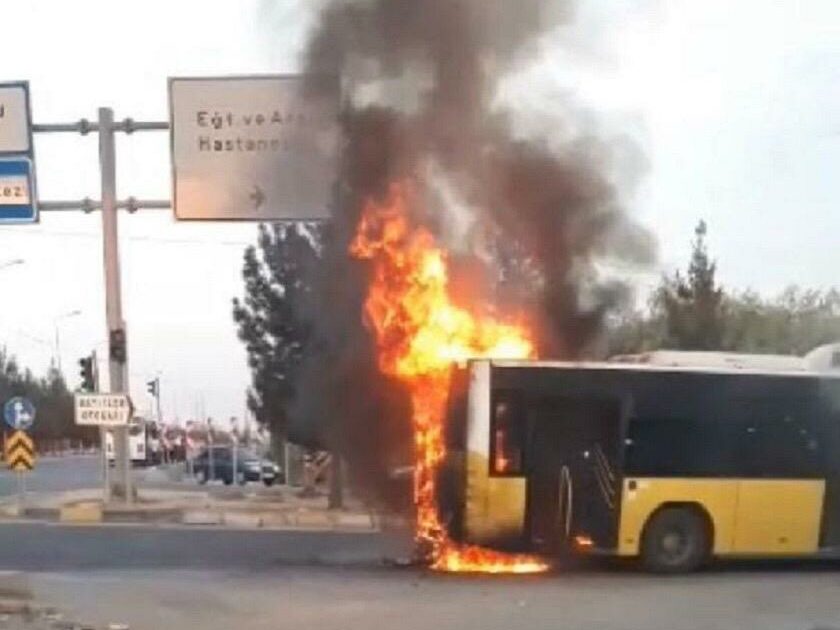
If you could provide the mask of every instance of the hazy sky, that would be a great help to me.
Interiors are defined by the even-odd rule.
[[[646,169],[636,193],[626,200],[630,211],[658,237],[658,265],[634,275],[642,289],[687,257],[694,223],[702,216],[710,225],[710,244],[725,285],[772,293],[791,283],[822,287],[835,284],[834,268],[840,263],[837,169],[840,155],[840,6],[834,0],[660,0],[601,0],[581,3],[578,22],[543,41],[541,58],[514,80],[516,106],[551,120],[558,97],[572,102],[606,133],[633,137],[646,155]],[[315,1],[309,0],[168,1],[124,2],[113,0],[28,0],[4,5],[4,34],[0,41],[0,80],[30,80],[36,123],[95,118],[97,106],[113,106],[117,118],[167,119],[166,77],[294,71]],[[120,220],[125,318],[128,322],[130,375],[134,400],[142,410],[148,403],[144,381],[161,374],[164,412],[184,419],[202,412],[218,419],[242,414],[248,375],[243,352],[230,318],[230,298],[241,293],[241,252],[256,234],[252,224],[176,224],[168,211],[143,211]],[[41,373],[55,354],[55,327],[59,327],[61,359],[71,387],[77,383],[77,359],[93,348],[106,354],[99,214],[49,213],[38,226],[0,226],[0,261],[25,258],[25,265],[0,269],[4,306],[0,320],[0,340],[27,365]],[[54,134],[35,138],[40,197],[44,200],[98,197],[96,138]],[[169,196],[168,135],[157,131],[117,139],[119,197],[165,198]],[[77,308],[82,315],[57,320]]]

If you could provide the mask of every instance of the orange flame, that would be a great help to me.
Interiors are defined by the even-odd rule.
[[[416,509],[416,539],[431,548],[433,568],[447,571],[502,572],[524,573],[544,570],[547,566],[538,559],[528,556],[510,555],[474,546],[459,546],[450,540],[439,515],[435,498],[436,473],[446,454],[443,432],[443,424],[453,362],[479,357],[508,358],[527,358],[535,355],[534,343],[524,327],[477,316],[454,304],[448,294],[448,270],[446,252],[436,245],[433,235],[421,226],[411,226],[408,216],[409,185],[405,183],[394,183],[384,201],[367,200],[350,252],[354,257],[373,261],[373,275],[364,306],[365,322],[374,332],[378,347],[378,367],[385,373],[399,378],[410,390],[415,451],[414,498]]]

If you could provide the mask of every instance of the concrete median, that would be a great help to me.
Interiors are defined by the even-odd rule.
[[[0,598],[4,599],[18,599],[27,600],[32,598],[32,592],[29,577],[26,573],[19,571],[0,571]]]
[[[84,502],[80,503],[73,503],[61,506],[59,510],[59,521],[66,523],[75,523],[79,524],[86,523],[97,523],[103,521],[103,507],[101,503],[93,502]]]
[[[177,491],[145,488],[140,490],[137,500],[130,505],[115,503],[103,503],[99,489],[75,490],[70,492],[30,494],[25,509],[19,509],[11,502],[0,505],[0,518],[11,521],[19,519],[50,521],[71,524],[178,524],[188,526],[206,526],[243,529],[278,529],[357,532],[374,532],[379,530],[382,518],[357,504],[346,510],[329,510],[323,497],[303,500],[291,491],[276,491],[271,497],[260,491],[217,492],[204,490]]]

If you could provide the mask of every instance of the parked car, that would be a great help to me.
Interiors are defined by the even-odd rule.
[[[227,485],[235,482],[242,485],[250,481],[262,482],[267,486],[282,482],[282,475],[279,466],[273,462],[259,457],[254,453],[246,449],[237,449],[236,458],[236,475],[233,470],[233,454],[231,446],[214,446],[211,453],[207,448],[193,461],[193,473],[199,483],[204,484],[212,480],[220,480]]]

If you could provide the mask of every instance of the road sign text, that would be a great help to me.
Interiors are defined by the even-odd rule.
[[[132,410],[131,402],[127,395],[121,394],[75,394],[75,421],[78,425],[101,426],[123,426],[128,424]]]
[[[170,97],[174,203],[176,219],[229,219],[254,220],[327,218],[333,205],[339,150],[339,89],[337,80],[297,76],[281,76],[170,79]]]

